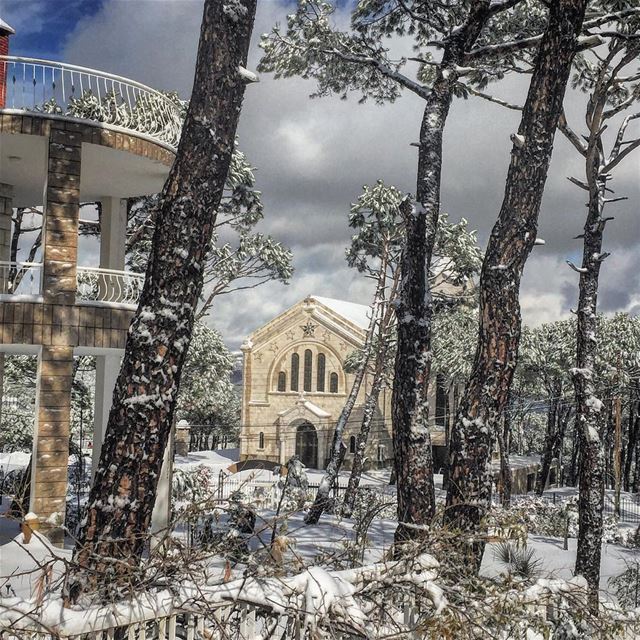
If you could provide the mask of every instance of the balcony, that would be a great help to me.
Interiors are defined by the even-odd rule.
[[[124,271],[78,266],[76,278],[76,303],[86,305],[135,309],[138,303],[144,282],[144,274]],[[28,262],[12,262],[0,261],[0,300],[9,301],[34,301],[42,299],[41,285],[43,264]]]
[[[76,121],[93,124],[97,123],[110,129],[146,138],[174,152],[179,142],[186,104],[174,94],[163,93],[133,80],[80,66],[38,59],[10,56],[0,56],[0,69],[5,71],[6,87],[4,113],[39,113],[51,118]]]

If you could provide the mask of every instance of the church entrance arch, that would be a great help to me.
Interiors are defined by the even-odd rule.
[[[315,427],[310,423],[306,421],[296,427],[296,445],[295,452],[305,467],[316,469],[318,468],[318,437]]]

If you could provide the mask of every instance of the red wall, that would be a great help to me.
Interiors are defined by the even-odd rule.
[[[6,65],[0,60],[0,108],[5,107],[6,91]],[[0,55],[8,55],[9,51],[9,35],[0,35]]]

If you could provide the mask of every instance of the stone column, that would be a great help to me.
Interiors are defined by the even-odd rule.
[[[176,424],[175,445],[175,454],[181,456],[187,456],[190,448],[190,426],[187,420],[181,420]]]
[[[39,357],[36,393],[36,412],[37,428],[34,435],[30,500],[29,510],[38,514],[44,531],[54,543],[63,543],[63,532],[60,526],[64,520],[67,484],[67,470],[69,446],[71,388],[73,379],[73,346],[43,346]]]
[[[46,193],[44,241],[44,267],[42,291],[45,303],[75,304],[78,231],[81,146],[81,134],[52,127],[48,149],[48,171]]]
[[[250,452],[249,441],[251,416],[250,415],[250,404],[252,393],[251,382],[252,384],[252,349],[253,345],[251,340],[247,339],[240,347],[243,354],[243,378],[240,433],[239,442],[239,461],[246,460]]]
[[[94,410],[94,426],[92,456],[92,476],[95,475],[110,411],[112,403],[113,392],[120,368],[121,360],[121,355],[110,355],[108,356],[96,356],[96,363],[95,401]]]
[[[61,524],[64,518],[67,482],[67,469],[69,445],[71,390],[73,378],[73,350],[77,342],[77,311],[75,305],[81,147],[80,133],[64,130],[65,122],[54,122],[51,127],[48,149],[48,167],[44,209],[44,238],[42,288],[43,304],[43,326],[51,324],[51,336],[45,340],[39,358],[36,397],[36,425],[34,436],[30,509],[38,515],[46,534],[57,544],[63,541],[62,529],[55,525],[54,520]]]

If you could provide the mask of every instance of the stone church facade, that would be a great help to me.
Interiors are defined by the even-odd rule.
[[[243,372],[242,423],[240,439],[240,461],[258,460],[270,463],[284,463],[296,453],[308,468],[324,468],[327,464],[333,431],[353,383],[354,375],[344,372],[343,363],[349,354],[363,345],[371,309],[362,305],[316,296],[308,296],[253,333],[242,346],[244,362]],[[367,449],[367,469],[388,466],[392,460],[391,421],[391,388],[385,388],[381,394]],[[345,432],[344,442],[348,446],[344,466],[350,467],[355,449],[355,440],[360,426],[366,394],[372,384],[371,376],[366,376]]]

